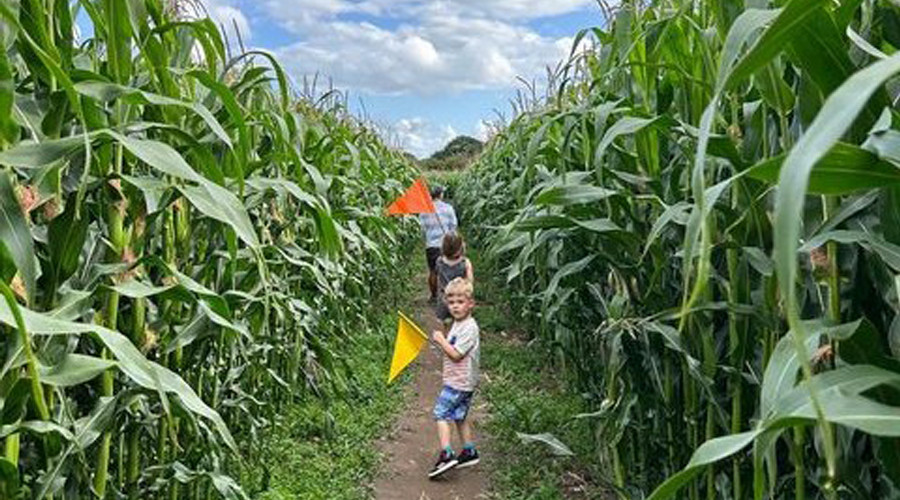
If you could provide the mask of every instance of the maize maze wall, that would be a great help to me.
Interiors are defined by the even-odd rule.
[[[879,0],[742,0],[694,1],[622,1],[606,26],[581,32],[577,39],[590,45],[552,73],[544,90],[524,89],[514,102],[514,118],[492,139],[477,165],[460,177],[456,197],[470,234],[504,276],[510,306],[523,327],[548,344],[590,412],[576,417],[595,421],[595,447],[607,480],[623,498],[900,498],[900,126],[896,105],[900,92],[900,4]]]
[[[382,207],[409,183],[414,173],[402,155],[387,148],[374,133],[348,115],[335,93],[314,100],[297,98],[278,63],[265,53],[232,53],[212,21],[187,17],[163,0],[19,0],[0,2],[0,315],[0,438],[0,498],[246,498],[233,478],[240,465],[252,463],[255,439],[284,404],[343,392],[354,375],[343,365],[341,351],[370,326],[370,303],[400,275],[402,251],[416,231],[381,216]],[[74,40],[73,16],[88,15],[94,34]]]

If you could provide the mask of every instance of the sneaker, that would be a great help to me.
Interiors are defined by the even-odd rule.
[[[444,450],[440,453],[438,461],[433,468],[428,474],[429,479],[433,479],[438,477],[457,466],[459,462],[453,453]]]
[[[480,458],[478,452],[474,449],[464,449],[460,454],[458,458],[458,463],[457,468],[463,468],[470,467],[476,465],[480,462]]]

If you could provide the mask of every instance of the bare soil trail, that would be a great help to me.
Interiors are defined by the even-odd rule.
[[[441,387],[441,354],[439,348],[430,343],[423,350],[416,362],[408,368],[413,374],[414,379],[406,392],[404,410],[392,427],[390,433],[379,440],[378,446],[385,458],[375,484],[375,499],[380,500],[476,500],[488,498],[488,471],[492,457],[485,449],[483,435],[480,431],[486,416],[487,402],[476,392],[473,402],[473,413],[476,437],[482,457],[479,465],[461,470],[452,470],[437,480],[429,480],[426,475],[436,460],[439,447],[435,426],[431,413],[435,398]],[[429,334],[440,326],[427,300],[428,290],[423,286],[415,301],[411,305],[414,320]],[[454,449],[462,448],[454,430]],[[425,276],[418,276],[419,282],[425,284]]]

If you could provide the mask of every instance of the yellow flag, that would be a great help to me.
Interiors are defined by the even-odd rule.
[[[401,312],[398,312],[399,316],[399,320],[397,334],[395,342],[393,358],[388,379],[389,384],[416,358],[422,347],[427,341],[427,335],[412,321]]]

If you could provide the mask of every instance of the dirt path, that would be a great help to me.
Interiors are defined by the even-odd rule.
[[[490,466],[491,457],[484,449],[480,426],[484,422],[486,405],[476,392],[473,406],[476,440],[480,444],[481,464],[471,468],[450,471],[438,480],[430,481],[426,474],[436,460],[439,445],[431,412],[435,398],[441,387],[441,359],[439,349],[429,343],[411,368],[414,374],[414,380],[406,394],[405,409],[392,428],[392,432],[379,441],[379,449],[386,456],[375,486],[376,500],[470,500],[485,499],[488,485],[486,468]],[[429,333],[440,326],[426,301],[427,291],[424,286],[413,306],[414,320]],[[454,449],[460,448],[458,437],[454,431]],[[425,283],[424,276],[419,278],[420,282]]]

